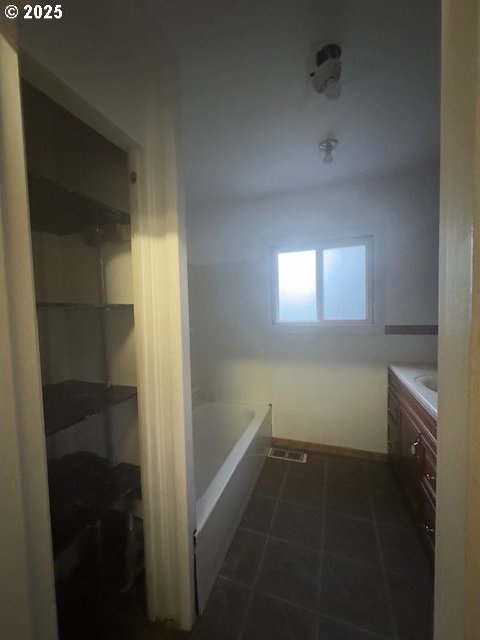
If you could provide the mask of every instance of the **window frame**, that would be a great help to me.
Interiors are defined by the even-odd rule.
[[[280,246],[272,248],[272,294],[271,325],[278,328],[296,328],[311,329],[332,327],[373,328],[375,324],[374,277],[374,235],[367,235],[342,239],[308,243],[298,246]],[[323,250],[350,247],[365,246],[366,276],[366,319],[358,320],[326,320],[323,316]],[[279,293],[278,270],[278,254],[285,253],[301,252],[304,251],[316,251],[316,297],[317,321],[293,322],[284,322],[279,320]]]

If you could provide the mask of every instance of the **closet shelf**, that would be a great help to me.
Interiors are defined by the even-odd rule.
[[[87,310],[94,309],[92,310],[105,309],[133,309],[133,303],[109,303],[105,304],[87,303],[51,302],[36,302],[37,309],[50,308],[56,308],[78,310]]]
[[[43,385],[43,398],[46,436],[50,436],[91,416],[102,412],[106,409],[136,396],[136,387],[116,385],[109,387],[102,383],[95,383],[76,380],[69,380],[54,384]]]
[[[95,454],[86,452],[77,452],[49,462],[49,485],[53,548],[55,557],[64,550],[88,528],[92,526],[119,500],[141,494],[141,475],[139,466],[123,462],[110,468],[107,460]]]
[[[115,224],[121,224],[125,225],[130,223],[130,215],[125,212],[77,192],[71,190],[56,182],[29,171],[28,178],[31,224],[33,230],[48,232],[59,235],[73,234],[98,225]]]

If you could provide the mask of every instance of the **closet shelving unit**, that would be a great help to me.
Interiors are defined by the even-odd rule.
[[[130,386],[114,385],[75,380],[69,380],[53,384],[47,384],[43,386],[43,397],[46,435],[49,436],[80,422],[109,408],[136,396],[136,389]]]
[[[102,363],[104,382],[92,382],[81,380],[68,380],[42,386],[46,437],[50,437],[71,426],[85,424],[86,419],[97,414],[104,413],[106,459],[87,453],[75,453],[65,456],[59,465],[55,460],[49,467],[53,545],[55,556],[66,548],[86,529],[94,525],[115,502],[137,495],[140,490],[140,467],[124,462],[113,464],[111,436],[112,425],[109,418],[108,409],[136,396],[136,386],[111,385],[107,349],[107,313],[124,308],[134,309],[132,304],[111,304],[107,303],[105,266],[101,247],[107,228],[111,238],[118,226],[130,224],[129,214],[71,190],[45,177],[29,172],[29,193],[32,231],[60,235],[83,233],[87,243],[94,243],[96,250],[99,303],[49,302],[37,300],[37,309],[40,314],[44,309],[89,310],[100,315]]]
[[[28,177],[29,202],[47,457],[51,526],[59,634],[60,640],[84,640],[115,598],[127,591],[144,568],[139,455],[133,295],[128,204],[128,159],[126,153],[27,81],[21,83]]]
[[[28,175],[31,220],[32,229],[36,231],[44,231],[62,235],[80,232],[87,229],[115,223],[129,225],[130,217],[128,213],[121,211],[80,193],[69,189],[54,181],[30,171]],[[57,215],[60,210],[62,215]]]

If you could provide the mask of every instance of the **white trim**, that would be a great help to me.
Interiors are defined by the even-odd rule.
[[[478,640],[480,636],[480,414],[480,215],[480,80],[478,63],[480,51],[480,0],[442,0],[442,36],[440,206],[438,408],[435,592],[435,640]]]
[[[2,533],[0,537],[1,551],[1,596],[0,637],[18,640],[56,640],[57,632],[45,441],[31,248],[29,215],[20,96],[18,58],[16,48],[0,33],[0,200],[1,228],[0,235],[2,328],[1,332],[2,360],[0,452],[2,456],[0,498]]]
[[[159,195],[168,199],[166,192],[175,187],[171,183],[161,194],[150,186],[159,184],[158,165],[148,161],[148,155],[140,151],[131,155],[131,168],[140,176],[137,185],[138,200],[133,196],[131,206],[133,236],[132,243],[134,273],[135,311],[139,381],[139,405],[141,437],[143,491],[146,502],[146,545],[149,616],[178,620],[183,628],[189,628],[194,622],[193,546],[194,516],[194,497],[192,471],[191,415],[189,385],[189,347],[185,335],[185,315],[181,321],[177,314],[185,313],[185,278],[180,271],[181,256],[177,244],[178,232],[167,233],[167,228],[175,223],[175,215],[168,220],[158,214],[159,206],[164,208],[168,201],[158,202]],[[183,294],[177,295],[175,284],[183,289]]]

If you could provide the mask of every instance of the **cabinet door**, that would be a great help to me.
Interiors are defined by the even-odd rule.
[[[436,502],[436,456],[424,437],[425,460],[424,471],[422,479],[423,488],[433,505],[435,506]]]
[[[393,392],[389,390],[388,397],[388,447],[389,459],[396,472],[400,472],[401,462],[401,419],[399,401]]]
[[[402,411],[401,416],[401,469],[404,480],[406,491],[412,507],[417,514],[421,513],[423,505],[421,490],[421,483],[424,472],[424,467],[425,451],[420,431],[411,419],[407,412]]]
[[[435,536],[436,516],[435,507],[431,500],[430,493],[424,493],[423,508],[423,517],[421,523],[421,529],[423,534],[427,549],[432,560],[434,560],[435,544]]]

